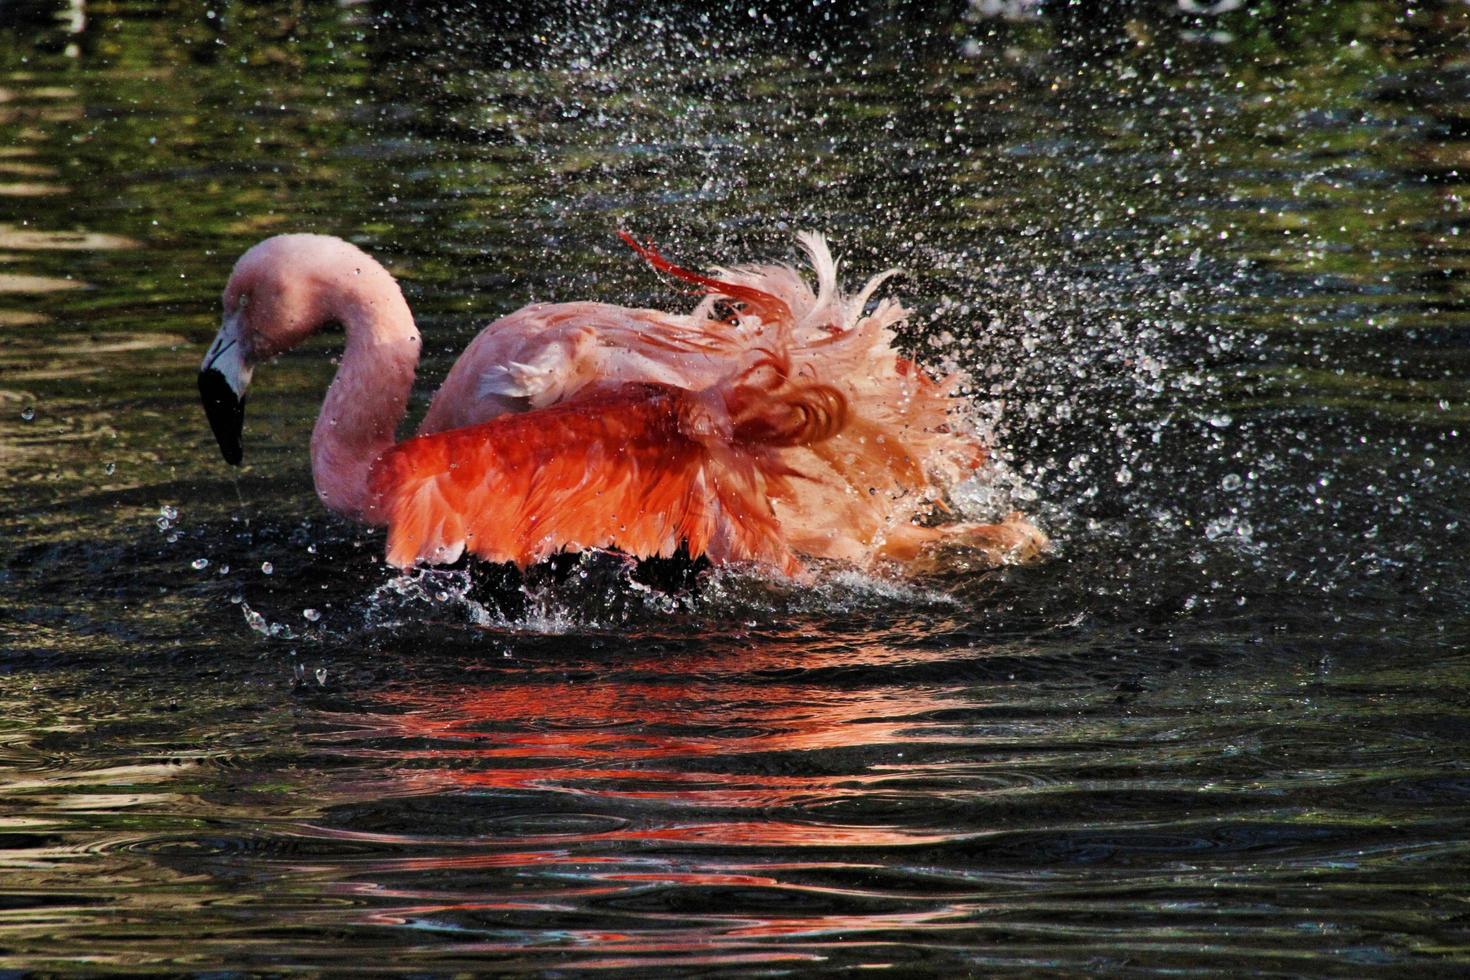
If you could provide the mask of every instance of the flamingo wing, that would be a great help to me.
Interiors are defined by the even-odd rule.
[[[565,400],[598,377],[599,365],[598,350],[600,337],[597,328],[585,323],[555,321],[537,335],[519,338],[519,344],[512,357],[490,365],[481,372],[476,395],[481,398],[488,396],[522,399],[529,408],[537,409]]]
[[[594,303],[577,303],[530,305],[490,324],[471,342],[445,378],[418,430],[423,435],[477,424],[506,413],[536,410],[579,397],[588,388],[620,383],[646,383],[697,390],[715,383],[731,371],[732,357],[740,357],[752,341],[729,323]]]
[[[477,425],[415,437],[389,450],[374,466],[371,484],[389,528],[387,559],[396,566],[454,561],[466,551],[488,560],[526,566],[562,550],[614,547],[637,557],[670,556],[683,546],[694,556],[706,554],[714,561],[756,561],[793,573],[800,567],[785,543],[770,504],[770,494],[784,486],[785,475],[758,446],[710,437],[709,408],[700,395],[665,386],[634,384],[596,392],[529,413],[505,415]]]

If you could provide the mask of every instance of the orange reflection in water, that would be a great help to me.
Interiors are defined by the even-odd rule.
[[[891,784],[906,771],[905,754],[914,745],[955,740],[942,730],[941,713],[977,706],[962,687],[900,684],[830,687],[790,680],[766,682],[750,674],[686,675],[672,661],[658,674],[571,680],[546,670],[503,674],[474,686],[401,688],[379,696],[387,711],[360,717],[363,727],[341,734],[338,751],[354,758],[395,761],[390,796],[497,791],[559,794],[561,812],[568,796],[595,802],[653,801],[662,804],[657,821],[573,830],[576,840],[677,840],[695,844],[827,846],[892,845],[947,839],[941,833],[874,820],[853,824],[833,821],[821,808],[866,794],[901,795]],[[431,860],[460,867],[459,861],[501,860],[503,855],[436,855]],[[567,840],[565,833],[538,838],[533,832],[516,840],[531,845]],[[845,666],[854,660],[851,647],[842,654]],[[740,665],[758,671],[759,662]]]
[[[605,665],[530,663],[521,668],[406,683],[375,695],[379,710],[334,720],[334,752],[362,763],[339,769],[337,792],[352,803],[350,827],[298,823],[294,833],[371,845],[333,894],[352,903],[360,920],[378,927],[462,931],[455,953],[517,957],[530,945],[567,950],[578,967],[647,969],[663,962],[688,966],[821,961],[825,944],[859,937],[963,929],[976,912],[950,897],[918,899],[881,881],[893,854],[990,832],[973,824],[935,824],[934,799],[973,785],[975,732],[957,726],[981,705],[966,686],[914,682],[913,655],[885,644],[816,651],[791,643],[724,651],[740,659],[720,663],[713,643],[689,657],[631,659]],[[620,930],[581,922],[579,910],[613,910]],[[974,657],[974,651],[954,650],[919,656]],[[385,800],[362,818],[359,800]],[[391,798],[412,799],[401,811]]]

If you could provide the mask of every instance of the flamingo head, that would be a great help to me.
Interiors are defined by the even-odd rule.
[[[329,235],[293,234],[268,238],[246,251],[237,262],[223,293],[223,322],[202,363],[198,381],[204,409],[225,461],[238,466],[244,454],[242,441],[245,397],[256,364],[293,348],[328,323],[342,319],[354,299],[355,279],[382,267],[355,246]]]

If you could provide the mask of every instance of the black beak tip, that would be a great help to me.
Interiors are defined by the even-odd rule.
[[[200,372],[198,378],[199,389],[205,413],[226,462],[236,466],[240,465],[243,457],[243,444],[242,440],[244,409],[244,399],[237,397],[220,371],[213,368]]]

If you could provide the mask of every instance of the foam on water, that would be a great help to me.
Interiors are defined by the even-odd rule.
[[[361,600],[362,630],[391,632],[406,626],[441,622],[466,624],[499,634],[563,635],[587,632],[673,629],[691,621],[742,621],[778,615],[843,615],[880,606],[897,609],[953,608],[958,604],[942,583],[913,581],[891,572],[867,572],[839,565],[818,566],[797,582],[754,569],[731,566],[706,570],[690,588],[668,591],[637,580],[636,565],[619,555],[589,552],[579,556],[571,570],[552,575],[543,569],[532,569],[522,578],[501,568],[476,564],[454,569],[418,568],[393,576],[375,587]],[[269,623],[246,605],[247,622],[260,634],[294,640],[286,626]]]

